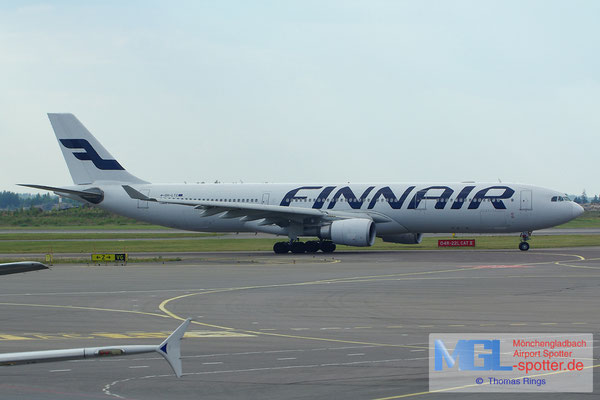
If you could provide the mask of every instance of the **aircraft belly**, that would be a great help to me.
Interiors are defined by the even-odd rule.
[[[504,210],[486,210],[480,212],[480,228],[483,229],[497,230],[501,230],[505,229],[508,225],[508,213]]]

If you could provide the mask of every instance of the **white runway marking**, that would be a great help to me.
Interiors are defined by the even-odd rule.
[[[294,349],[296,350],[270,350],[262,352],[265,354],[275,353],[292,352],[302,352],[306,350],[298,349]]]
[[[418,359],[388,359],[386,360],[362,361],[340,363],[320,364],[298,365],[275,367],[252,368],[248,369],[229,370],[209,371],[205,371],[189,373],[184,373],[183,376],[202,375],[236,373],[253,372],[275,370],[311,368],[334,366],[356,365],[365,364],[390,363],[389,362],[407,361],[416,360]],[[109,384],[105,385],[102,391],[107,395],[122,398],[124,398],[110,391],[112,387],[118,384],[130,381],[134,379],[149,379],[166,377],[170,377],[173,375],[153,375],[137,378],[129,378],[115,381]]]

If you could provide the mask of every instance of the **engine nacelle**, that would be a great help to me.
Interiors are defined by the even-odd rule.
[[[339,244],[364,247],[373,245],[376,237],[376,229],[375,224],[371,219],[353,218],[352,219],[338,220],[333,222],[329,225],[321,227],[319,236],[323,239],[331,239],[334,243]]]
[[[398,234],[382,236],[382,240],[385,242],[399,243],[404,244],[420,244],[422,237],[422,233],[407,233],[403,234]]]

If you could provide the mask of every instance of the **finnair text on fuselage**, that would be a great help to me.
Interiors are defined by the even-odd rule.
[[[288,206],[295,201],[312,203],[312,209],[322,209],[327,202],[327,209],[333,209],[338,201],[346,202],[353,209],[361,209],[366,202],[368,209],[372,209],[380,202],[385,202],[393,209],[401,209],[409,196],[417,186],[409,186],[398,197],[389,186],[384,186],[375,191],[376,186],[370,186],[358,196],[348,185],[336,190],[336,186],[302,186],[289,191],[281,201],[280,206]],[[465,203],[469,202],[468,209],[479,209],[482,202],[491,202],[494,208],[500,210],[507,209],[503,201],[511,198],[516,191],[507,186],[491,186],[477,191],[473,198],[469,197],[475,186],[465,186],[453,197],[455,190],[447,186],[430,186],[417,191],[407,204],[407,209],[418,209],[423,200],[435,200],[435,209],[445,209],[448,203],[452,203],[450,209],[457,210],[461,209]],[[501,191],[501,194],[490,195],[489,191]]]

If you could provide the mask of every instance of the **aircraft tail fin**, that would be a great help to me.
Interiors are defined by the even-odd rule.
[[[75,184],[91,184],[97,181],[112,181],[128,183],[148,183],[128,173],[85,127],[73,114],[63,113],[49,113],[48,115],[71,175]]]
[[[182,366],[180,356],[180,342],[184,335],[187,328],[191,322],[191,318],[188,318],[164,341],[155,350],[164,357],[171,366],[177,377],[182,377]]]

